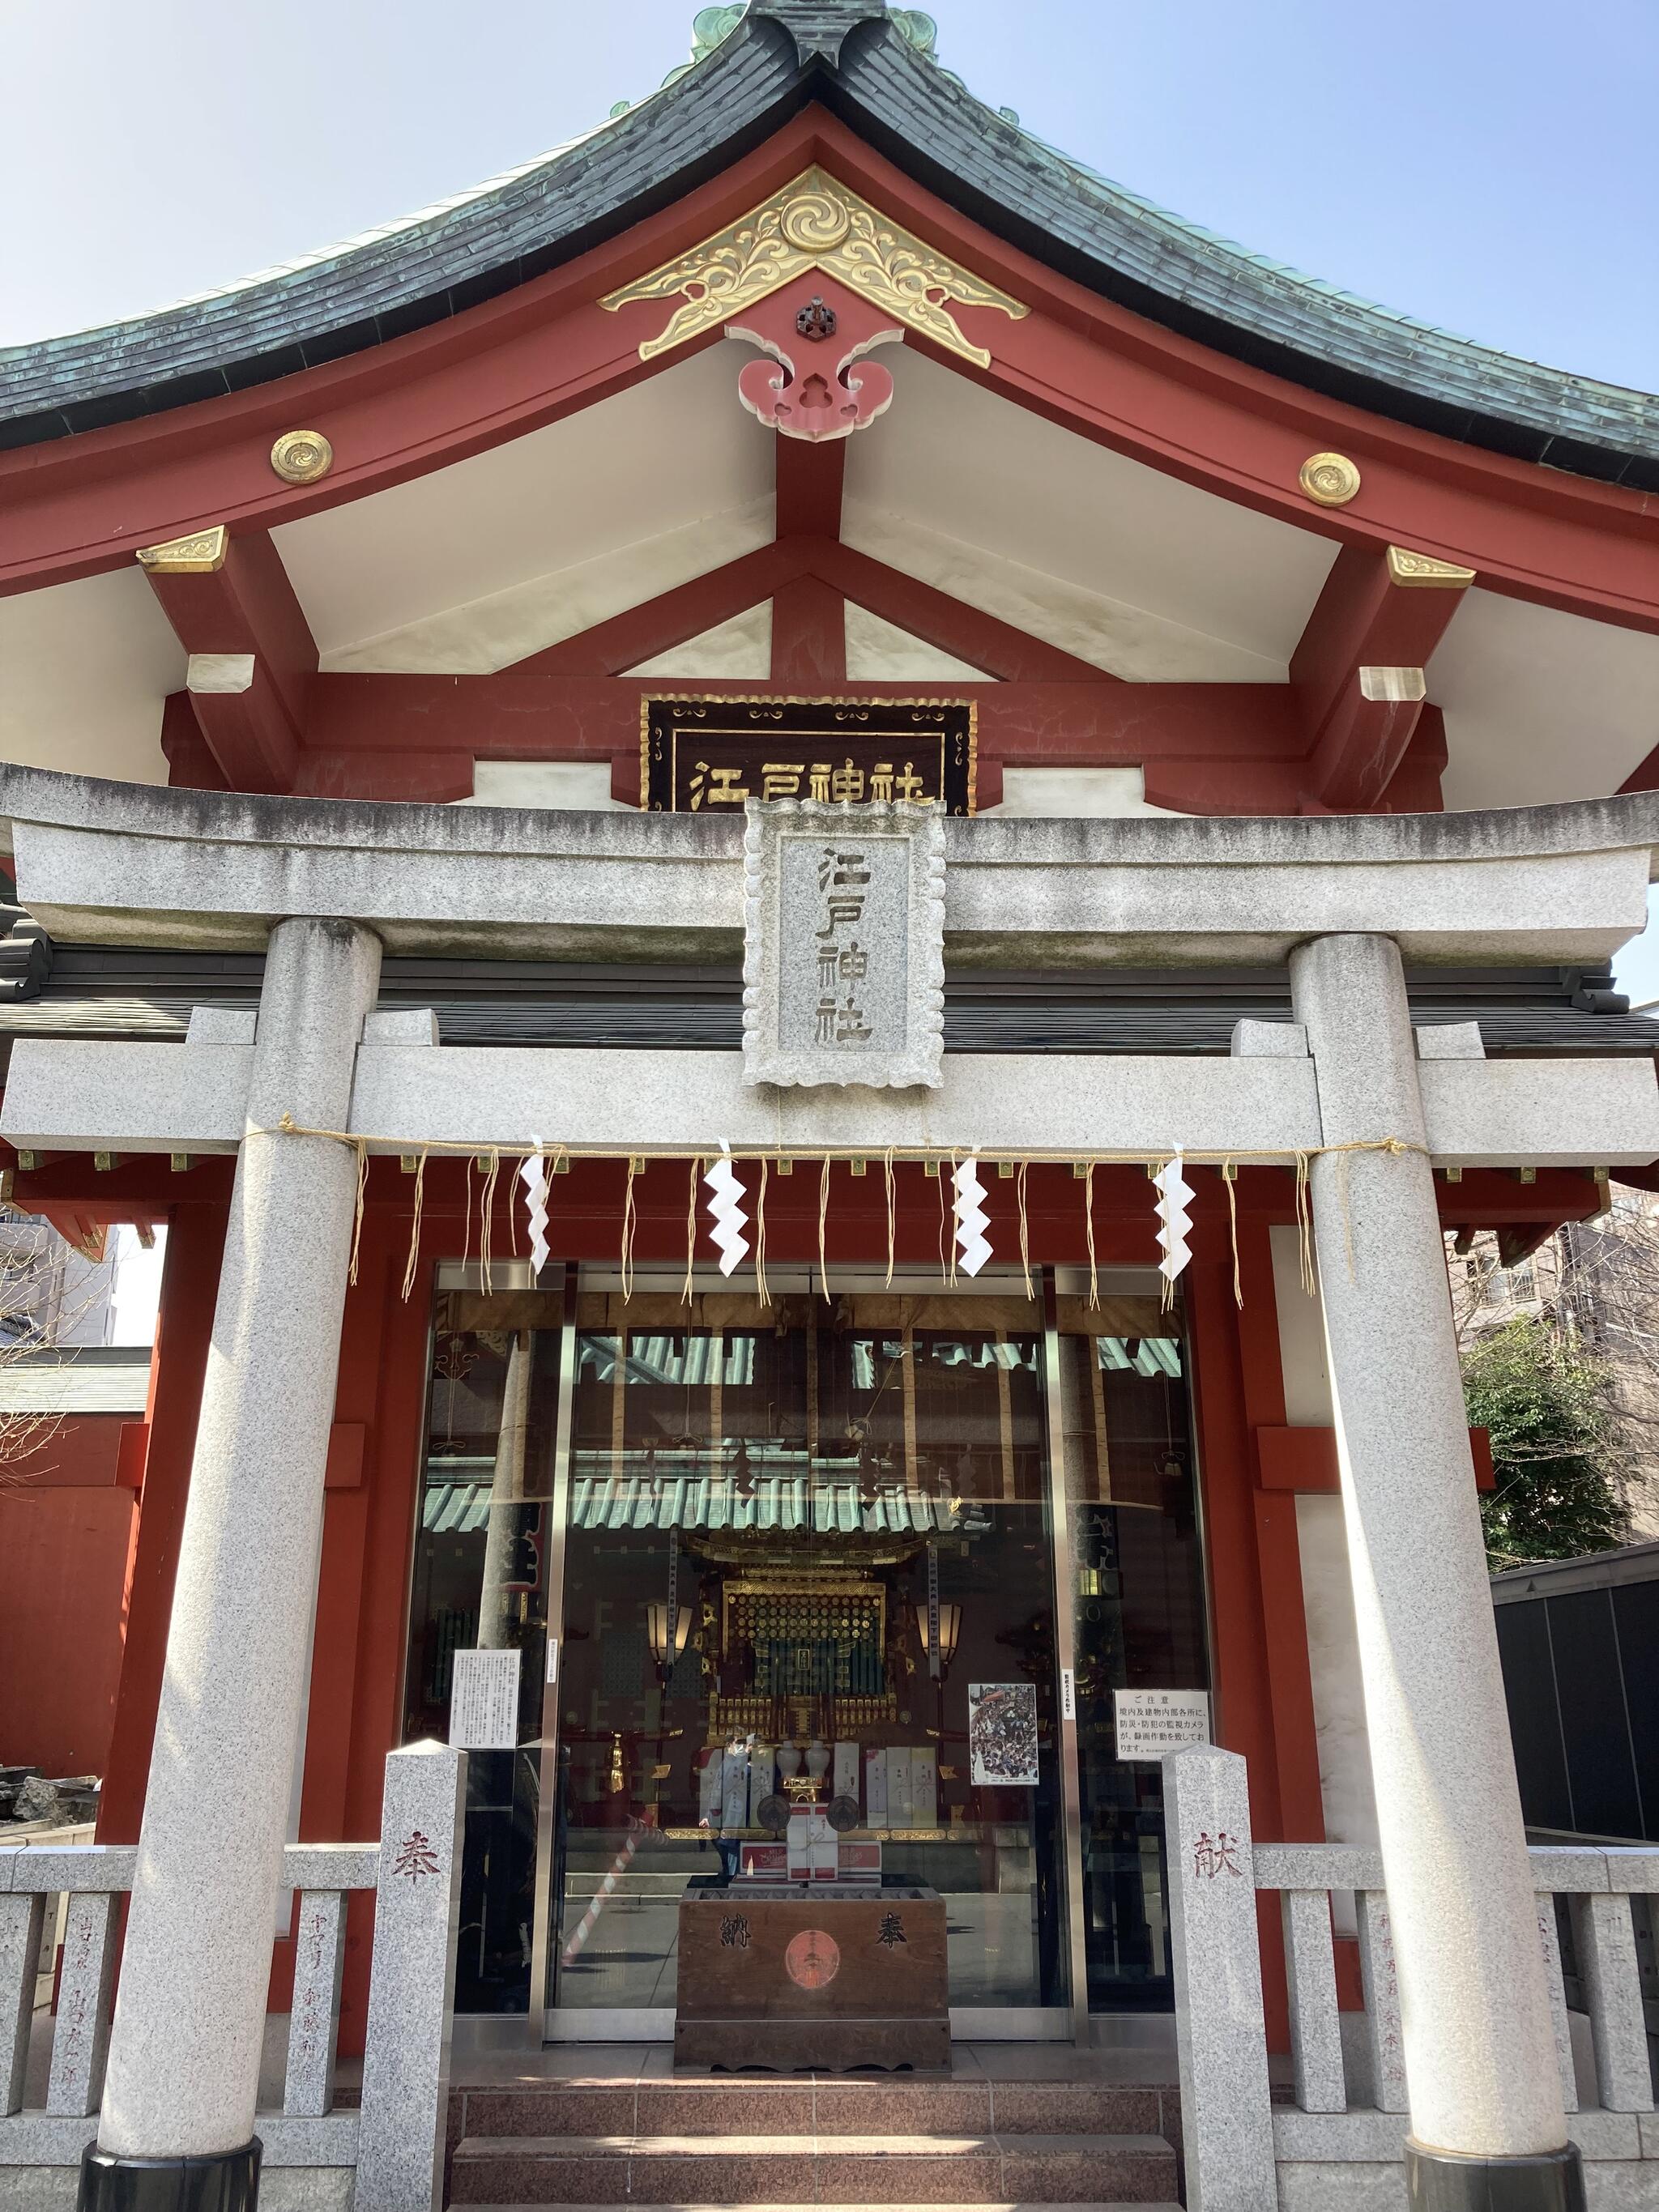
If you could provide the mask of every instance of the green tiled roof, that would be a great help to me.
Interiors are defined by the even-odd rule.
[[[0,351],[0,446],[60,437],[249,386],[356,352],[454,314],[549,270],[714,174],[805,105],[819,100],[904,170],[980,223],[1096,291],[1218,350],[1373,412],[1530,461],[1639,489],[1659,490],[1659,399],[1522,360],[1370,302],[1220,239],[1075,162],[980,101],[934,58],[932,18],[868,0],[750,0],[750,6],[706,8],[696,16],[692,60],[658,90],[562,148],[468,193],[325,252],[131,321]]]

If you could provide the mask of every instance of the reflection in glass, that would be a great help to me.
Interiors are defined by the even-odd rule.
[[[1161,1311],[1158,1296],[1104,1295],[1092,1311],[1083,1299],[1058,1300],[1060,1382],[1076,1626],[1078,1735],[1083,1830],[1085,1944],[1092,2009],[1172,2009],[1161,1767],[1118,1759],[1112,1694],[1118,1689],[1205,1689],[1208,1682],[1200,1558],[1186,1376],[1186,1349],[1180,1313]]]
[[[878,1843],[890,1880],[931,1884],[948,1898],[952,2003],[1025,2007],[1064,2002],[1050,1577],[1038,1309],[1021,1297],[899,1294],[757,1299],[739,1295],[584,1294],[579,1301],[561,1709],[561,1911],[551,1983],[561,2008],[661,2008],[673,2004],[678,1903],[686,1879],[737,1863],[744,1846],[770,1843],[761,1804],[813,1783],[859,1802],[848,1844]],[[975,1786],[966,1755],[969,1686],[1019,1682],[1035,1686],[1042,1745],[1036,1788]]]
[[[520,1651],[519,1747],[470,1753],[455,2008],[461,2014],[526,2012],[530,1991],[541,1692],[545,1652],[548,1553],[556,1436],[562,1292],[441,1291],[436,1309],[420,1521],[416,1540],[404,1740],[447,1736],[455,1651],[475,1648]]]

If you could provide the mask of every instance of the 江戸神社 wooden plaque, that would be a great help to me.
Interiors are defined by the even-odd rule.
[[[939,1087],[942,1080],[944,834],[940,807],[896,803],[858,806],[788,800],[766,805],[751,800],[745,810],[744,874],[744,1056],[745,1082],[793,1086]]]
[[[834,803],[938,802],[947,815],[969,816],[975,811],[975,709],[968,701],[869,701],[663,696],[645,698],[641,706],[641,782],[643,803],[649,811],[740,811],[749,799],[769,802],[787,799]]]
[[[836,1885],[734,1885],[687,1888],[679,1907],[675,2057],[676,2065],[851,2068],[867,2065],[943,2070],[951,2062],[944,1900],[933,1890]]]

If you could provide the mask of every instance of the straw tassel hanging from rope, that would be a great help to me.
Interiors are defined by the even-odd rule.
[[[939,1185],[941,1280],[952,1283],[958,1266],[971,1276],[992,1256],[976,1150],[966,1160],[935,1151],[922,1154]],[[480,1268],[485,1289],[491,1288],[494,1203],[504,1148],[497,1145],[482,1156],[465,1140],[431,1139],[423,1144],[416,1164],[409,1252],[401,1289],[405,1302],[413,1291],[423,1218],[425,1170],[431,1153],[463,1155],[463,1269],[471,1262],[473,1172],[481,1171]],[[1289,1150],[1282,1157],[1293,1166],[1302,1288],[1317,1296],[1310,1179],[1310,1164],[1316,1158],[1339,1157],[1334,1208],[1341,1221],[1352,1272],[1353,1259],[1347,1187],[1348,1154],[1370,1152],[1392,1158],[1429,1155],[1420,1141],[1389,1136]],[[1191,1188],[1185,1180],[1186,1154],[1177,1146],[1157,1174],[1167,1305],[1174,1280],[1188,1261]],[[246,1130],[246,1137],[326,1139],[352,1147],[356,1161],[356,1196],[349,1279],[358,1280],[371,1137],[359,1133],[299,1125],[285,1112],[274,1125]],[[545,1263],[549,1147],[537,1138],[504,1149],[520,1161],[514,1179],[523,1182],[532,1261],[538,1275]],[[623,1300],[631,1297],[638,1218],[635,1187],[646,1159],[629,1154],[622,1230]],[[1099,1306],[1093,1187],[1096,1166],[1127,1156],[1106,1154],[1074,1161],[1083,1172],[1091,1309]],[[1017,1163],[1017,1187],[1021,1266],[1028,1296],[1033,1294],[1028,1200],[1029,1158]],[[1235,1160],[1226,1153],[1213,1159],[1227,1188],[1236,1304],[1243,1306],[1238,1255]],[[828,1300],[827,1225],[833,1154],[821,1155],[817,1241],[823,1295]],[[890,1146],[884,1160],[888,1253],[886,1284],[892,1283],[896,1240],[895,1159]],[[575,1157],[614,1160],[616,1152],[596,1148],[576,1154],[562,1143],[551,1148],[560,1171]],[[724,1143],[721,1158],[735,1207],[745,1195]],[[765,1304],[763,1220],[757,1217],[756,1262],[762,1298]],[[954,1236],[941,1171],[947,1159],[956,1197]],[[729,1274],[749,1250],[738,1211],[736,1258],[721,1270]],[[691,1227],[695,1228],[695,1182],[704,1156],[691,1155]],[[508,1209],[509,1247],[516,1256],[519,1248],[516,1214]],[[760,1191],[763,1208],[769,1162],[763,1155]]]
[[[416,1278],[423,1211],[424,1179],[428,1155],[423,1149],[417,1160],[412,1204],[409,1251],[402,1287],[402,1300],[405,1304],[409,1301]]]
[[[621,1273],[624,1304],[631,1299],[634,1272],[634,1247],[636,1222],[635,1188],[635,1176],[639,1163],[631,1154],[628,1159],[621,1246]]]

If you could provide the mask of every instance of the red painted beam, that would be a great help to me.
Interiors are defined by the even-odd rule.
[[[204,733],[191,693],[183,691],[169,695],[164,702],[160,739],[162,750],[168,763],[168,781],[173,787],[222,791],[231,787]]]
[[[989,614],[844,544],[819,541],[812,545],[809,556],[814,572],[859,605],[992,676],[1005,681],[1112,684],[1119,680],[1097,665],[1043,641]]]
[[[1339,553],[1291,661],[1290,674],[1310,749],[1308,796],[1310,811],[1367,811],[1382,798],[1412,742],[1424,705],[1421,673],[1462,599],[1461,589],[1404,586],[1394,579],[1386,553],[1350,545]],[[1419,678],[1415,688],[1399,678]]]
[[[846,685],[845,602],[842,594],[816,574],[808,573],[781,586],[773,595],[770,672],[773,684],[793,693],[805,692],[817,696]]]
[[[781,540],[798,536],[836,542],[841,535],[847,440],[812,441],[778,434],[775,439],[775,537]]]
[[[267,532],[257,531],[229,538],[222,565],[210,574],[173,574],[147,570],[151,587],[181,643],[191,655],[248,656],[253,660],[252,682],[240,691],[205,690],[192,683],[187,695],[211,760],[231,790],[277,793],[290,790],[305,733],[309,688],[318,665],[318,649],[279,553]]]
[[[1443,1227],[1503,1228],[1516,1224],[1547,1224],[1550,1229],[1593,1216],[1601,1205],[1595,1180],[1580,1169],[1539,1169],[1532,1183],[1522,1183],[1514,1171],[1498,1169],[1469,1169],[1456,1183],[1437,1178],[1436,1193]],[[1642,1171],[1618,1169],[1612,1172],[1620,1178]]]
[[[818,692],[846,683],[845,610],[842,594],[823,580],[822,570],[814,566],[811,572],[780,576],[773,590],[770,672],[773,683],[793,691]],[[805,564],[812,550],[840,539],[847,444],[844,440],[811,442],[779,434],[775,437],[775,528],[779,553]]]
[[[541,651],[494,677],[471,677],[456,679],[471,687],[482,687],[531,672],[587,677],[616,676],[678,646],[769,598],[803,572],[805,559],[799,545],[771,543]]]
[[[98,1841],[136,1843],[143,1811],[193,1449],[228,1217],[228,1176],[212,1194],[210,1179],[202,1176],[202,1195],[175,1202],[168,1215],[168,1236],[147,1408],[148,1442],[139,1522],[129,1597],[127,1630],[110,1759],[100,1802]]]
[[[1255,1429],[1261,1489],[1267,1492],[1304,1494],[1335,1494],[1340,1488],[1335,1430],[1326,1426],[1263,1426]],[[1484,1428],[1471,1427],[1469,1433],[1477,1488],[1485,1492],[1494,1487],[1495,1480],[1489,1436]]]
[[[1443,805],[1442,785],[1449,756],[1443,711],[1437,705],[1425,704],[1405,754],[1375,809],[1379,813],[1396,814],[1443,811]]]
[[[637,752],[641,698],[663,690],[662,679],[589,678],[549,669],[542,656],[486,678],[322,672],[313,686],[309,751],[301,764],[301,788],[315,790],[322,761],[351,754],[589,759]],[[1218,763],[1245,775],[1259,763],[1297,764],[1304,748],[1287,687],[1230,684],[1116,684],[1070,683],[827,684],[824,694],[854,698],[969,698],[977,702],[981,750],[1015,763],[1081,766],[1171,759]],[[770,683],[730,680],[719,688],[733,696],[766,696]]]
[[[1119,680],[1090,662],[1060,650],[970,605],[825,536],[792,533],[545,649],[515,665],[592,675],[617,675],[772,597],[787,597],[801,577],[815,577],[834,592],[1000,680],[1108,684]],[[824,669],[822,684],[842,684],[845,671],[832,675],[822,647],[811,656],[811,665]],[[786,508],[793,516],[809,510],[793,495]],[[802,594],[819,605],[822,623],[826,605],[821,594]],[[801,445],[812,458],[835,448]],[[781,451],[801,442],[779,439]]]

